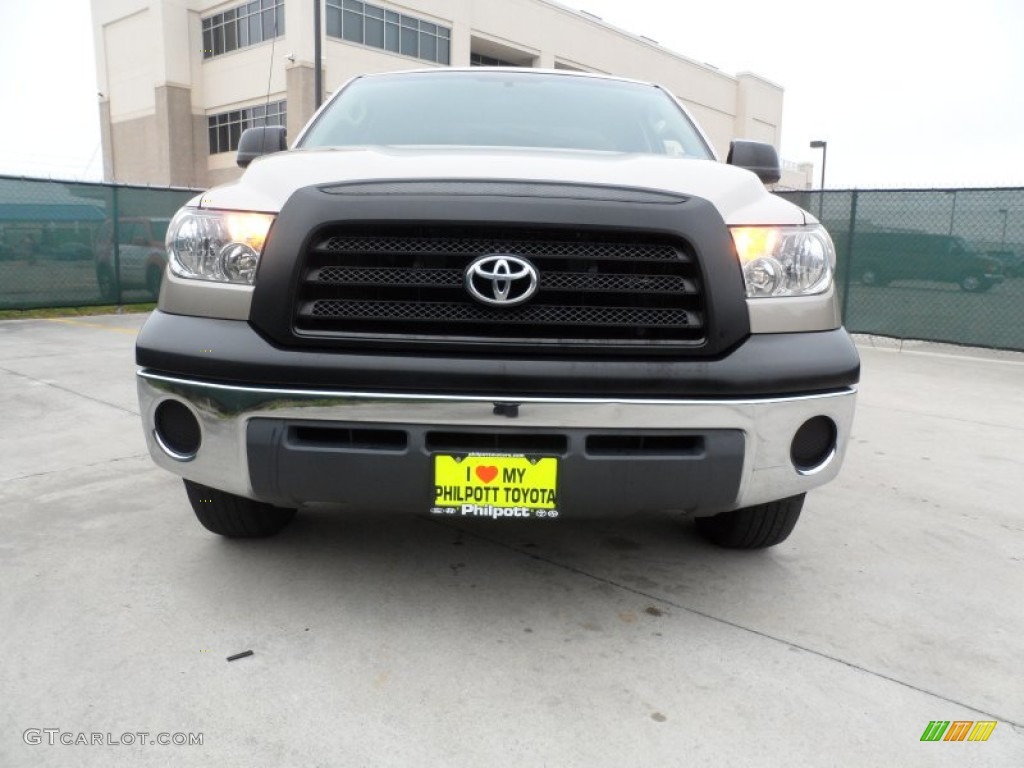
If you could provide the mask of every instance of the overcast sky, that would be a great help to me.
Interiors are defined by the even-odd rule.
[[[587,10],[628,31],[653,38],[667,48],[731,74],[749,70],[785,87],[781,153],[786,160],[820,162],[820,152],[807,147],[812,138],[828,141],[827,187],[1024,186],[1024,0],[859,0],[850,3],[821,0],[720,0],[684,3],[673,0],[561,0],[565,4]],[[96,179],[102,175],[89,0],[0,0],[0,157],[0,174]]]

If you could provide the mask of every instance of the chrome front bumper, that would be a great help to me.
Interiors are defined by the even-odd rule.
[[[243,496],[257,498],[250,480],[247,446],[247,423],[254,418],[292,419],[383,424],[501,429],[510,427],[547,429],[740,430],[745,439],[738,495],[728,508],[737,508],[793,496],[824,484],[839,473],[852,424],[856,395],[855,388],[810,395],[749,399],[642,400],[581,398],[514,398],[519,405],[517,419],[495,414],[495,398],[305,390],[215,384],[165,376],[141,370],[136,374],[140,405],[148,447],[156,464],[189,480]],[[194,458],[174,457],[156,437],[154,414],[158,405],[169,398],[187,406],[199,420],[202,444]],[[792,437],[803,423],[814,416],[827,416],[836,423],[838,434],[836,451],[812,471],[797,471],[790,459]],[[696,510],[709,513],[722,510]]]

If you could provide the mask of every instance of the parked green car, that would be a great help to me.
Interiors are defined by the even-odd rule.
[[[972,251],[963,238],[956,236],[898,232],[858,232],[854,240],[851,267],[854,275],[862,284],[871,286],[886,285],[896,281],[926,281],[957,284],[962,290],[969,292],[982,292],[990,289],[1004,279],[1002,264],[998,260]]]

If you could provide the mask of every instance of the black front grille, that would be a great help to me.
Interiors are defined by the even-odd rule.
[[[371,230],[334,227],[315,236],[304,256],[293,318],[298,334],[333,338],[481,342],[535,346],[700,346],[706,337],[704,300],[700,270],[686,243],[648,233],[604,233],[593,231],[495,229],[433,226]],[[494,253],[518,255],[533,264],[539,273],[538,290],[529,301],[513,307],[489,306],[473,298],[465,286],[465,269],[477,257]]]

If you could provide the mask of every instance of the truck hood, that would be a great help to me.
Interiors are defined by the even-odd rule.
[[[650,155],[566,150],[360,147],[354,148],[298,149],[257,158],[237,181],[211,189],[197,199],[200,207],[277,213],[296,189],[308,186],[353,181],[441,179],[452,180],[503,180],[584,183],[660,190],[703,198],[713,203],[729,225],[804,224],[806,220],[803,210],[767,192],[760,180],[751,172],[713,161]]]

